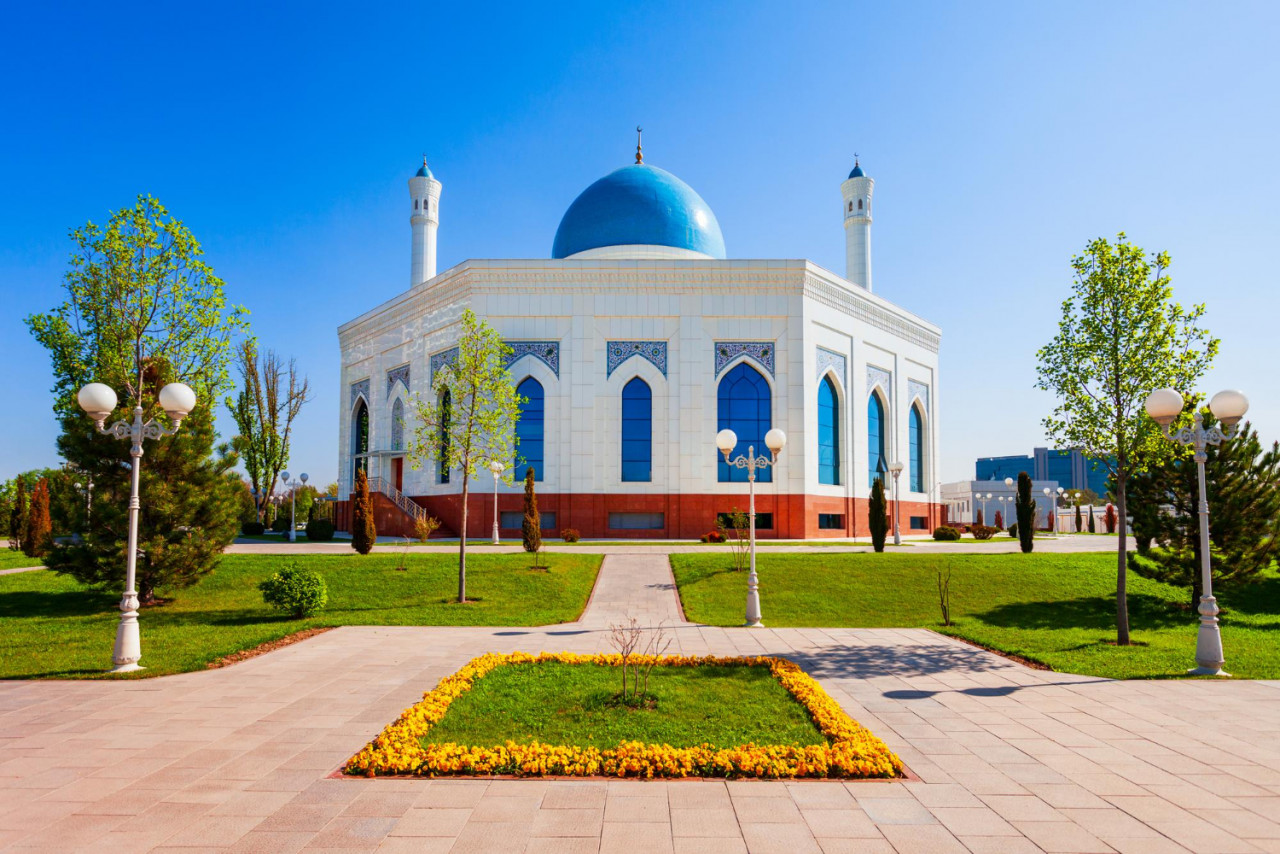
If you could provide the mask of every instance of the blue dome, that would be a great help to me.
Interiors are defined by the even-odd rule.
[[[425,177],[429,178],[433,177],[424,159],[423,164],[416,173],[416,177]]]
[[[850,173],[848,177],[851,179],[856,178],[865,177],[864,172],[855,160],[855,166]]]
[[[718,259],[726,258],[723,237],[716,217],[704,200],[689,186],[669,172],[646,164],[636,164],[621,168],[595,182],[580,194],[563,216],[554,240],[552,258],[562,259],[587,250],[619,245],[657,245],[693,251]]]

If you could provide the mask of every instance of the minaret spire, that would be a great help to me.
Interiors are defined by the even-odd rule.
[[[642,127],[637,126],[636,130],[637,134],[637,139],[636,158],[635,163],[639,165],[643,164],[643,157],[641,141],[642,131]]]

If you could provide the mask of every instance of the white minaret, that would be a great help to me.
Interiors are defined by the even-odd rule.
[[[437,248],[438,208],[442,184],[432,176],[424,156],[422,166],[409,181],[412,209],[410,222],[412,230],[411,287],[435,277],[437,270]]]
[[[871,266],[871,227],[872,219],[871,206],[874,180],[865,176],[855,156],[855,165],[848,178],[841,186],[844,205],[844,225],[846,233],[846,280],[872,291]]]

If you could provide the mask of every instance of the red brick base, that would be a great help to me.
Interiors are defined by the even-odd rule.
[[[556,530],[546,532],[548,537],[558,537],[561,530],[574,527],[583,538],[617,538],[696,539],[715,528],[717,514],[747,507],[747,496],[702,494],[630,495],[551,493],[538,495],[539,511],[556,514]],[[773,529],[756,529],[760,538],[807,539],[869,536],[867,500],[834,498],[811,495],[756,495],[756,513],[773,515]],[[461,526],[461,496],[413,496],[413,500],[443,522],[438,536],[456,536]],[[900,510],[900,530],[903,535],[928,533],[941,522],[941,505],[903,501]],[[373,495],[375,523],[379,535],[412,536],[408,519],[386,496]],[[483,538],[491,534],[494,509],[492,492],[470,495],[468,518],[468,537]],[[620,512],[662,513],[665,525],[657,530],[609,529],[609,514]],[[498,512],[523,512],[523,494],[499,495]],[[339,531],[350,529],[350,501],[337,503],[335,518]],[[819,514],[834,514],[838,528],[819,528]],[[911,528],[912,517],[923,517],[925,528]],[[502,536],[519,536],[519,529],[501,529]]]

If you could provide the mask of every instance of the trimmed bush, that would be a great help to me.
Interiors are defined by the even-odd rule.
[[[1014,538],[1018,538],[1018,524],[1016,522],[1009,527],[1008,532],[1009,536]]]
[[[285,533],[289,530],[290,524],[289,518],[285,513],[281,512],[273,521],[271,525],[271,530],[276,533]]]
[[[961,534],[956,528],[948,526],[938,526],[933,532],[933,539],[940,541],[956,541],[961,538]]]
[[[882,477],[877,476],[874,481],[868,506],[870,532],[874,551],[880,553],[884,551],[889,525],[887,514],[887,505]]]
[[[726,537],[724,533],[718,530],[713,530],[703,535],[700,539],[702,543],[722,543],[726,542]]]
[[[275,609],[300,619],[314,615],[323,609],[327,603],[327,586],[322,576],[314,571],[302,569],[295,564],[290,565],[258,585],[265,603]]]
[[[357,469],[352,504],[352,546],[359,554],[366,555],[374,548],[377,536],[373,513],[373,506],[368,484],[367,476],[363,469]]]
[[[561,533],[561,537],[565,543],[577,543],[580,539],[580,535],[577,529],[571,528],[564,528]]]
[[[265,531],[265,527],[262,523],[255,521],[243,523],[241,529],[243,534],[247,536],[261,536]]]
[[[971,527],[970,531],[976,540],[990,540],[999,529],[991,526],[979,525],[975,525]]]
[[[332,521],[324,519],[312,519],[307,523],[305,531],[308,540],[315,542],[327,542],[333,539],[335,531],[335,527]]]

